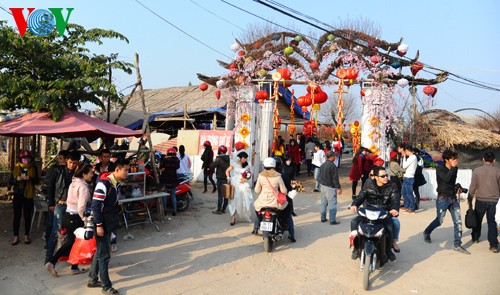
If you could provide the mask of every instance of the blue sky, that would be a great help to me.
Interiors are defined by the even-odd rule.
[[[380,29],[382,39],[394,43],[404,36],[404,42],[410,46],[407,56],[413,57],[418,48],[420,51],[420,61],[478,81],[493,84],[500,89],[500,59],[497,52],[500,47],[500,21],[497,15],[500,10],[500,1],[494,0],[462,1],[402,1],[313,1],[292,0],[279,2],[327,23],[336,24],[341,20],[364,18],[373,21]],[[134,52],[139,53],[144,88],[158,88],[200,83],[196,76],[198,72],[210,75],[220,75],[226,72],[215,63],[217,59],[229,61],[226,57],[207,48],[181,33],[147,10],[134,0],[111,1],[94,1],[61,0],[29,1],[0,1],[1,7],[32,7],[36,8],[65,7],[75,8],[69,21],[90,28],[96,27],[115,30],[127,36],[130,44],[107,40],[103,46],[90,46],[98,53],[117,52],[122,59],[133,63]],[[258,25],[265,22],[232,7],[219,0],[195,0],[169,1],[139,0],[144,4],[174,24],[227,56],[235,56],[229,47],[244,32],[239,27],[246,29],[252,25]],[[491,112],[500,108],[500,93],[448,81],[439,85],[435,107],[453,111],[463,108],[478,108]],[[297,29],[306,34],[314,29],[284,16],[250,0],[226,0],[234,4],[281,25]],[[116,74],[114,79],[120,89],[135,83],[135,75]],[[12,17],[0,9],[0,19],[7,19],[10,25],[14,25]],[[421,72],[422,77],[427,78],[432,76]],[[228,20],[230,24],[211,13]],[[423,96],[420,86],[418,93]],[[209,12],[197,5],[205,7]]]

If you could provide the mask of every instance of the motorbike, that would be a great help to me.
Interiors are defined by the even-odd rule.
[[[262,231],[262,235],[264,244],[264,252],[271,252],[273,248],[273,243],[279,241],[283,238],[283,233],[287,230],[286,225],[282,225],[278,217],[278,210],[275,208],[271,208],[265,207],[260,210],[260,214],[262,218],[260,224],[260,230]]]
[[[182,212],[188,209],[193,198],[193,194],[191,190],[191,185],[190,183],[193,179],[193,174],[178,174],[179,185],[176,187],[176,191],[177,211]],[[167,200],[167,205],[172,205],[172,201],[170,195]]]
[[[363,208],[358,208],[357,214],[365,218],[363,221],[358,224],[357,236],[351,237],[351,244],[359,249],[360,253],[360,271],[363,271],[363,289],[368,290],[370,282],[370,274],[376,270],[378,261],[381,267],[384,262],[379,259],[385,256],[385,249],[386,245],[387,231],[384,225],[381,221],[388,217],[389,212],[373,207],[365,207]]]

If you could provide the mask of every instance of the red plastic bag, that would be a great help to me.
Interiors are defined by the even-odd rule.
[[[88,240],[76,238],[71,250],[68,261],[67,262],[71,264],[90,264],[96,251],[96,241],[94,236],[92,239]]]

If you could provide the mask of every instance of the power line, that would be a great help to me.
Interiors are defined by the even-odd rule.
[[[209,13],[222,20],[229,24],[230,24],[243,31],[245,30],[241,27],[220,16],[216,14],[208,9],[202,6],[196,2],[192,0],[189,1],[191,2]]]
[[[232,58],[225,54],[219,51],[207,44],[188,33],[169,21],[160,15],[155,12],[144,4],[139,1],[140,0],[135,0],[136,2],[142,6],[147,10],[168,24],[184,34],[199,43],[213,51],[229,59],[233,59]]]
[[[255,0],[253,1],[268,7],[285,15],[300,21],[318,29],[327,32],[331,32],[323,27],[294,15],[281,9],[273,6],[260,0]],[[469,85],[489,90],[496,91],[500,91],[500,89],[492,87],[486,85],[482,82],[478,82],[469,78],[464,77],[453,73],[449,73],[449,74],[466,81],[472,84]],[[296,11],[289,7],[271,0],[263,0],[265,1],[273,3],[287,10],[298,14],[307,18],[315,21],[325,25],[334,29],[333,27],[318,20],[303,13]],[[350,39],[343,36],[335,35],[344,40],[365,48],[369,48],[365,45]],[[446,72],[446,71],[430,65],[424,64],[428,68],[440,71]],[[379,52],[379,54],[393,58],[402,59],[398,57],[394,57],[384,53]]]

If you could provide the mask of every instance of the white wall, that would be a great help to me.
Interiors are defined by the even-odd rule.
[[[436,170],[433,168],[423,169],[423,174],[427,182],[427,183],[419,188],[420,196],[425,198],[426,197],[433,200],[437,199],[437,193],[436,188],[437,190]],[[471,183],[472,171],[471,169],[459,169],[456,182],[461,184],[462,187],[468,189]],[[461,194],[461,199],[466,199],[468,194]]]

